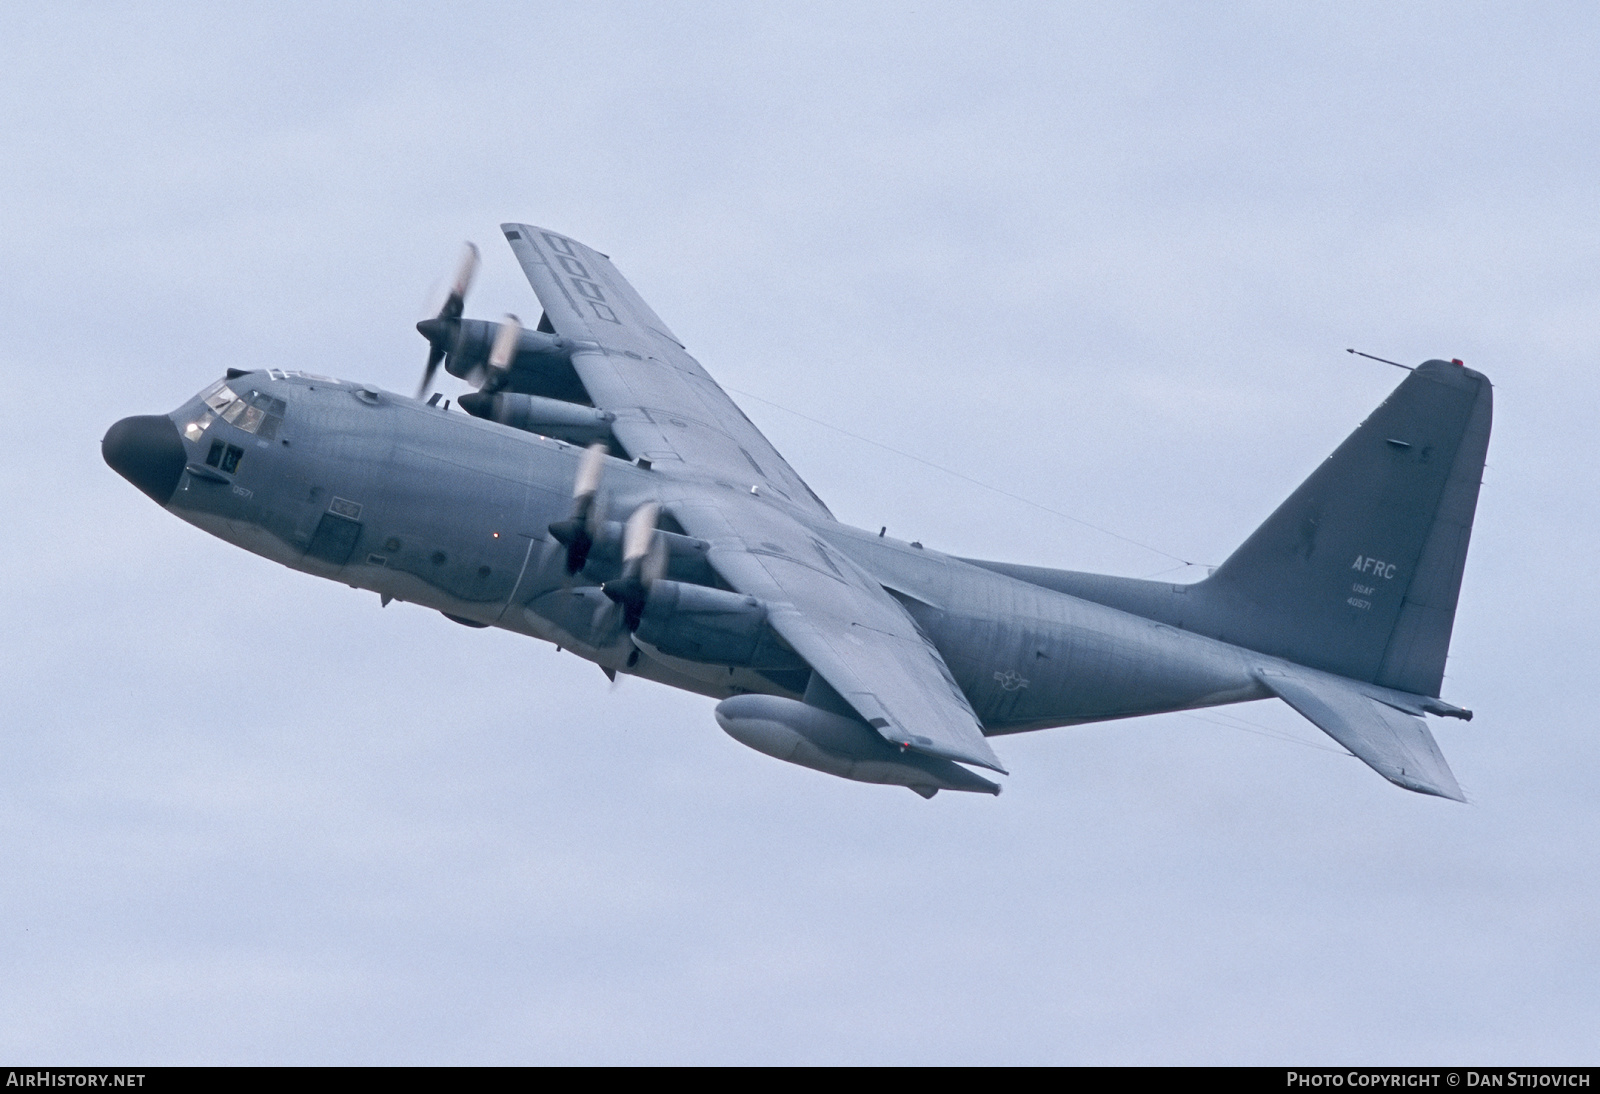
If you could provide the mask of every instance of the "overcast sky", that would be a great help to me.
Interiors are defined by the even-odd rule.
[[[1600,17],[1590,5],[952,5],[376,5],[7,4],[0,12],[0,351],[11,392],[0,408],[0,474],[9,511],[0,543],[0,1057],[39,1063],[906,1062],[1593,1062],[1599,1021],[1600,793],[1594,719],[1600,212]],[[1433,728],[1472,805],[1395,789],[1277,702],[1045,732],[996,742],[1012,774],[1001,797],[914,794],[837,780],[745,750],[715,727],[710,700],[602,673],[553,647],[299,575],[215,540],[162,512],[102,463],[98,440],[119,416],[169,411],[230,366],[305,368],[411,392],[426,354],[414,330],[467,238],[485,247],[469,315],[538,312],[496,225],[512,218],[547,225],[605,251],[842,519],[957,553],[1138,576],[1223,558],[1402,378],[1345,347],[1405,361],[1458,356],[1496,382],[1496,423],[1443,697],[1478,714]],[[1156,548],[1144,550],[799,417],[821,420]]]

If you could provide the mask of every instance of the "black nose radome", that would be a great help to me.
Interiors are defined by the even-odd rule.
[[[180,433],[169,417],[158,415],[129,417],[116,422],[108,431],[102,442],[102,455],[109,466],[162,506],[169,502],[183,474],[187,457]]]

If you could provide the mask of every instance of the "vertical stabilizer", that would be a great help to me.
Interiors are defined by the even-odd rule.
[[[1485,376],[1453,363],[1433,359],[1416,368],[1391,395],[1202,585],[1218,638],[1332,673],[1422,695],[1439,695],[1491,426],[1492,388]]]

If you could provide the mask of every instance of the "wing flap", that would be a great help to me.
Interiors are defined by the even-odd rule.
[[[1007,773],[983,735],[967,700],[950,679],[941,659],[915,638],[887,633],[855,623],[823,629],[796,610],[769,615],[771,625],[887,742],[922,753]]]
[[[1392,783],[1410,790],[1461,801],[1466,799],[1424,720],[1364,694],[1355,687],[1325,674],[1291,674],[1263,670],[1258,677],[1267,688]]]
[[[773,507],[751,500],[732,521],[721,507],[694,504],[671,507],[674,515],[690,533],[711,543],[708,561],[732,588],[766,601],[770,626],[873,728],[890,743],[930,755],[1007,773],[983,734],[977,716],[938,653],[903,607],[844,556]]]

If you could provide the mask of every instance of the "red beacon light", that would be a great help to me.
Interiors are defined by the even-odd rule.
[[[1451,359],[1451,364],[1460,367],[1464,367],[1464,362],[1460,359]]]

